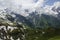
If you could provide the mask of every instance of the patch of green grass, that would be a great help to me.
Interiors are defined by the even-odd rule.
[[[60,40],[60,36],[56,36],[54,37],[47,40]]]

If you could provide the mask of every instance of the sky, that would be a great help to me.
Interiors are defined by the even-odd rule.
[[[53,6],[57,6],[56,7],[60,6],[59,3],[60,5],[60,0],[0,0],[0,9],[4,9],[8,8],[8,9],[20,14],[26,16],[29,14],[24,11],[26,9],[30,10],[28,11],[31,12],[42,7],[45,9],[47,8],[49,11],[51,7],[52,9]]]
[[[46,3],[46,5],[53,5],[55,1],[56,2],[59,2],[60,0],[47,0]]]

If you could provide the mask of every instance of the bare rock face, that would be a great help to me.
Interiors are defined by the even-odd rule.
[[[60,21],[60,7],[55,8],[54,6],[52,9],[52,11],[59,13],[57,15],[57,17]]]
[[[60,7],[58,7],[57,9],[58,15],[59,20],[60,18]]]

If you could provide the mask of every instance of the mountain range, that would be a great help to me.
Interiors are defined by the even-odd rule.
[[[52,11],[57,12],[58,14],[55,14],[53,15],[53,13],[51,13],[52,15],[49,15],[49,13],[45,13],[43,12],[40,14],[40,12],[38,12],[38,10],[33,11],[33,12],[29,13],[29,15],[25,17],[17,13],[15,13],[16,12],[10,11],[9,9],[3,9],[3,10],[0,10],[0,22],[4,22],[5,21],[5,22],[16,22],[16,23],[21,23],[27,26],[29,26],[29,27],[37,28],[38,27],[38,28],[43,28],[44,29],[44,28],[48,28],[48,27],[56,27],[56,28],[60,28],[60,7],[57,8],[55,9],[54,9],[55,7],[52,8]],[[9,10],[8,12],[7,10]],[[28,10],[27,11],[28,11]],[[44,10],[43,11],[44,11]]]

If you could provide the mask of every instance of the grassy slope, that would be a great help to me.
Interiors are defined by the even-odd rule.
[[[54,37],[47,40],[60,40],[60,36],[56,36]]]

